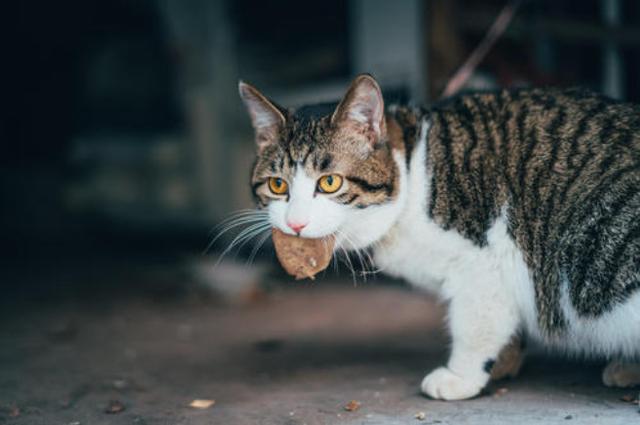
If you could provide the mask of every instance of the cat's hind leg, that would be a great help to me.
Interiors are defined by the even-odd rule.
[[[491,380],[498,380],[506,378],[515,378],[519,373],[523,363],[525,355],[524,350],[524,341],[522,337],[513,337],[511,341],[507,346],[503,348],[491,370]]]
[[[628,363],[617,361],[612,361],[603,369],[602,378],[603,382],[606,386],[613,387],[627,388],[628,387],[640,386],[640,363]]]

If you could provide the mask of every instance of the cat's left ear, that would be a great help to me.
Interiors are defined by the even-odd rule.
[[[344,97],[333,114],[331,120],[332,124],[338,126],[347,126],[367,136],[372,145],[384,138],[386,134],[386,123],[384,113],[384,103],[380,87],[374,78],[368,74],[361,74],[355,78]]]
[[[240,96],[249,113],[255,133],[256,143],[261,150],[266,145],[277,142],[279,132],[285,124],[285,117],[278,107],[271,102],[254,87],[240,80],[238,88]]]

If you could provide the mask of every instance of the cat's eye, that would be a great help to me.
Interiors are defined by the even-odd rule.
[[[268,185],[271,192],[277,195],[282,195],[287,193],[288,189],[288,184],[282,178],[276,177],[270,177],[268,181]]]
[[[322,193],[333,193],[337,191],[341,188],[343,181],[341,176],[334,174],[330,175],[326,175],[321,177],[318,181],[317,186],[317,190]]]

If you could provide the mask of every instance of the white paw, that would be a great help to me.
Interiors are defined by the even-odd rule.
[[[623,388],[628,387],[632,387],[640,384],[640,364],[624,363],[614,361],[608,364],[603,371],[602,378],[603,382],[606,386]]]
[[[446,367],[441,367],[428,374],[423,380],[421,386],[422,392],[435,399],[450,400],[458,400],[470,398],[476,395],[482,390],[484,383],[478,383],[473,380],[464,378],[456,374]]]

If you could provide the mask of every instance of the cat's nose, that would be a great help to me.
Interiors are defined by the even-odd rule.
[[[301,223],[291,222],[287,222],[288,227],[290,227],[296,234],[300,234],[300,233],[302,230],[308,223]]]

